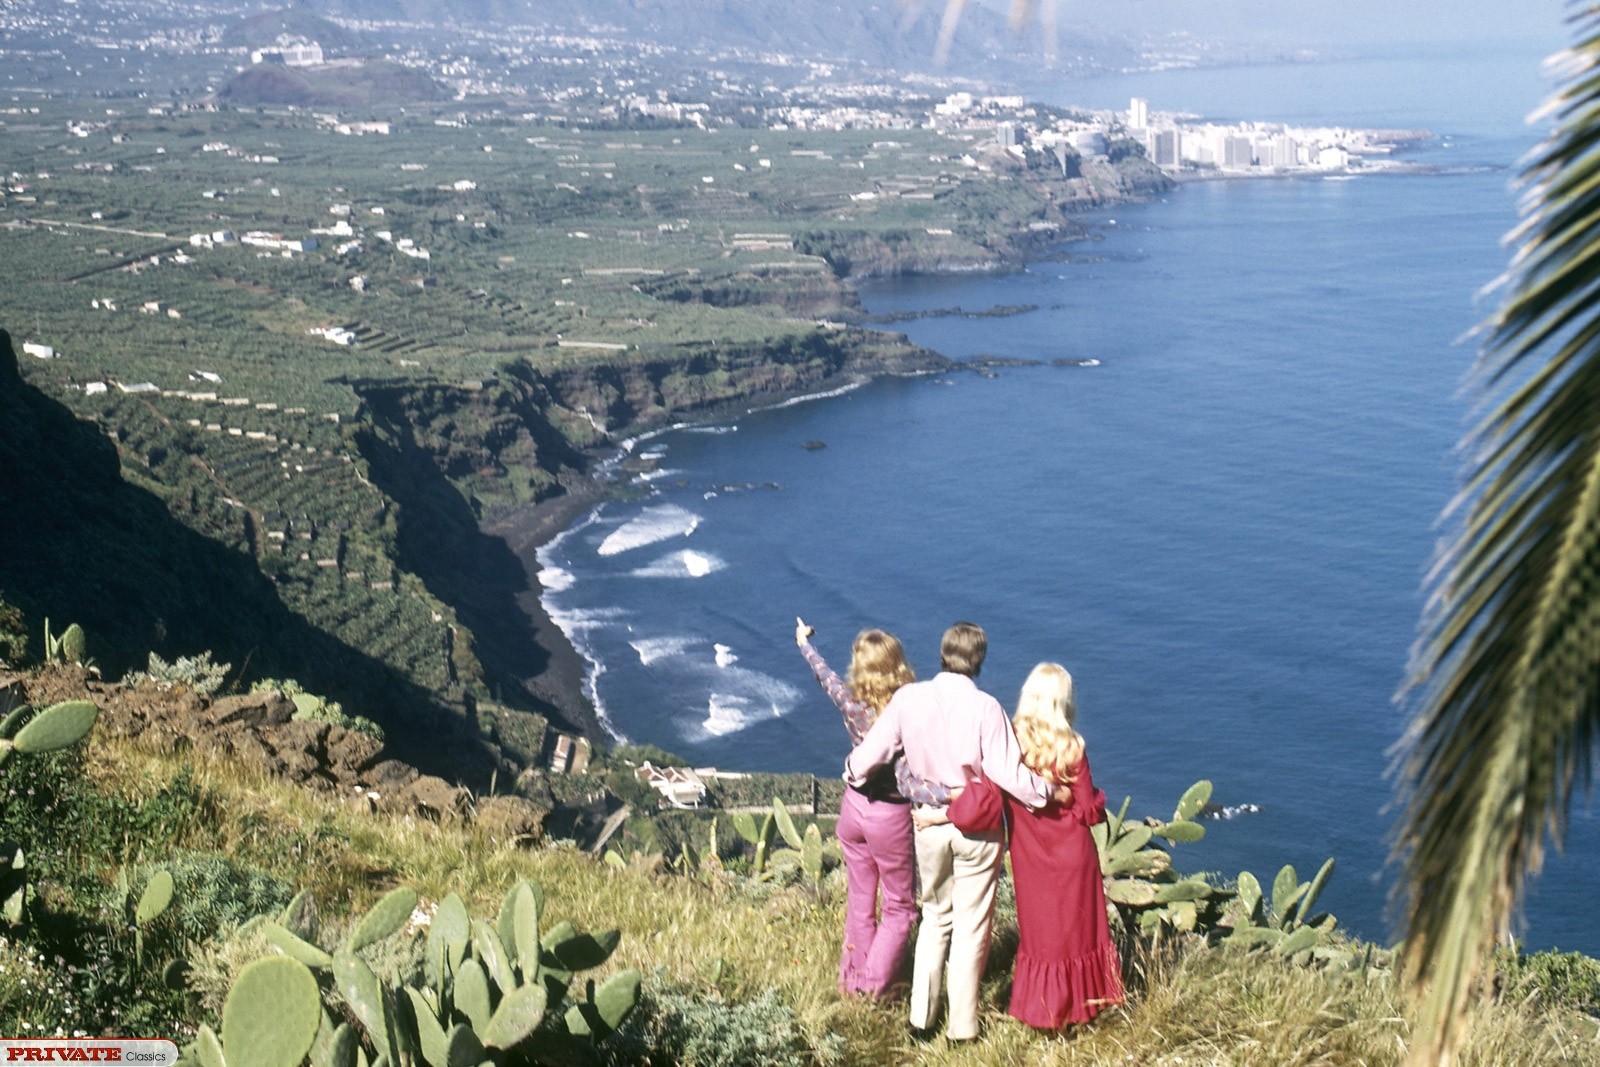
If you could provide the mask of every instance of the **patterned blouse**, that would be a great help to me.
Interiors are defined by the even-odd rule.
[[[818,682],[842,714],[853,744],[859,744],[871,726],[876,716],[870,707],[856,698],[841,678],[830,667],[808,640],[800,645],[800,650]],[[895,782],[900,797],[918,804],[941,806],[949,803],[950,789],[942,784],[931,782],[912,774],[907,767],[903,756],[898,756],[893,763]]]

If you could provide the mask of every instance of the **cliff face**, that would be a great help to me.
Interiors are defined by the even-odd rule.
[[[887,373],[916,373],[947,367],[948,359],[907,345],[901,336],[842,329],[808,332],[744,344],[707,342],[553,369],[536,369],[522,362],[506,365],[497,379],[468,386],[409,381],[351,383],[362,398],[372,433],[361,438],[363,451],[395,447],[421,458],[459,490],[478,520],[501,508],[550,499],[581,478],[594,450],[621,435],[766,396],[779,396],[826,388],[848,377]]]
[[[486,781],[497,760],[468,720],[406,673],[332,634],[286,604],[279,588],[251,555],[213,540],[178,519],[159,495],[124,478],[116,447],[98,425],[84,420],[19,377],[9,335],[0,329],[0,513],[0,593],[28,617],[34,656],[43,654],[37,638],[47,615],[60,627],[78,621],[89,635],[89,652],[109,678],[146,667],[145,654],[155,649],[169,659],[208,650],[235,669],[229,680],[267,676],[297,679],[308,689],[340,701],[384,726],[396,755],[432,772],[475,782]]]
[[[91,636],[91,651],[111,678],[142,667],[149,650],[170,659],[207,650],[235,667],[234,682],[287,677],[384,725],[394,754],[430,772],[481,786],[492,772],[542,762],[554,728],[588,734],[594,729],[572,686],[552,686],[552,646],[527,611],[532,589],[523,563],[503,538],[485,532],[485,521],[569,492],[592,499],[587,471],[596,451],[620,434],[692,416],[743,410],[755,398],[824,389],[857,375],[930,370],[948,363],[889,334],[809,329],[763,341],[687,345],[547,368],[512,362],[493,379],[468,384],[416,379],[344,381],[361,403],[333,438],[321,491],[299,497],[295,508],[217,478],[233,473],[197,452],[193,434],[163,418],[158,404],[124,396],[110,412],[136,432],[79,419],[65,405],[20,378],[8,338],[0,332],[0,529],[0,596],[23,612],[35,644],[44,619],[81,622]],[[251,469],[286,468],[264,443]],[[209,492],[225,501],[209,510],[194,503]]]

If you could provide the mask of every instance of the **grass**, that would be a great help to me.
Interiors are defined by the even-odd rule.
[[[906,1029],[903,1006],[841,997],[835,987],[844,886],[836,873],[818,890],[753,884],[732,875],[707,881],[670,873],[644,858],[618,871],[566,845],[525,851],[496,844],[471,827],[370,814],[363,803],[301,789],[233,766],[152,754],[134,743],[96,736],[84,759],[97,789],[120,795],[134,806],[177,793],[194,798],[162,832],[163,847],[224,853],[235,863],[291,877],[316,895],[327,927],[340,929],[395,884],[409,884],[428,902],[457,891],[476,915],[494,915],[506,890],[524,877],[543,885],[549,914],[591,929],[620,928],[622,945],[608,967],[637,967],[647,975],[647,1013],[688,994],[684,1019],[709,1010],[719,1026],[772,1033],[790,1025],[806,1051],[800,1062],[856,1064],[1331,1065],[1400,1063],[1409,1029],[1391,973],[1383,970],[1338,974],[1296,966],[1272,954],[1181,944],[1138,953],[1128,1004],[1061,1034],[1040,1034],[1004,1016],[1008,958],[1015,946],[1014,913],[1005,903],[997,920],[995,962],[984,984],[985,1025],[979,1041],[954,1046],[940,1036],[916,1041]],[[1474,1023],[1462,1064],[1593,1064],[1600,1039],[1598,1021],[1552,997],[1548,967],[1538,985],[1508,983],[1509,994],[1487,1003]],[[13,942],[0,946],[0,1031],[19,1034],[56,965]],[[265,947],[221,933],[217,942],[194,953],[206,1004],[220,1004],[228,975]],[[682,1063],[743,1062],[723,1044],[681,1046]],[[729,1014],[742,1004],[752,1016],[741,1023]]]

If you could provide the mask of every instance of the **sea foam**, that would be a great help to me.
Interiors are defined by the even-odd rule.
[[[727,564],[719,556],[686,549],[668,555],[630,572],[631,577],[654,578],[700,578],[726,568]]]
[[[707,717],[698,724],[700,734],[720,737],[739,732],[761,722],[786,716],[797,704],[801,696],[800,690],[782,680],[760,672],[721,662],[722,650],[729,646],[715,645],[718,653],[718,669],[707,701]]]
[[[705,733],[714,736],[723,736],[741,731],[749,725],[749,701],[741,696],[713,692],[710,696],[708,703],[708,715],[700,726]]]
[[[699,516],[678,505],[666,504],[644,508],[638,515],[607,535],[598,548],[598,555],[609,556],[639,548],[678,536],[688,536],[694,532],[701,520]]]
[[[641,665],[648,667],[667,659],[682,656],[696,640],[692,638],[679,636],[668,636],[653,638],[642,638],[628,642],[640,658]]]

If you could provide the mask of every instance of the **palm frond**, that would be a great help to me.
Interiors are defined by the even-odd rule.
[[[1467,439],[1467,481],[1452,510],[1458,527],[1430,576],[1431,592],[1404,691],[1417,697],[1417,710],[1401,749],[1402,824],[1397,837],[1406,931],[1403,972],[1420,1008],[1412,1050],[1413,1063],[1449,1063],[1460,1040],[1463,1016],[1487,953],[1509,924],[1528,877],[1540,869],[1548,836],[1561,841],[1574,785],[1593,771],[1600,728],[1600,9],[1587,3],[1573,15],[1577,44],[1557,59],[1559,86],[1546,111],[1556,128],[1523,166],[1524,200],[1506,299],[1489,321],[1476,375],[1492,403]]]

